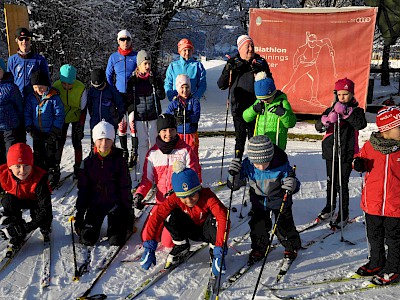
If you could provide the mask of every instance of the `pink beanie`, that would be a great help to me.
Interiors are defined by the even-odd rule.
[[[337,91],[342,90],[346,90],[353,94],[354,96],[354,82],[347,78],[346,78],[338,80],[335,84],[335,90]]]
[[[176,84],[176,90],[178,91],[181,87],[183,85],[188,85],[190,89],[191,88],[190,79],[186,74],[181,74],[176,77],[176,81],[175,86]]]

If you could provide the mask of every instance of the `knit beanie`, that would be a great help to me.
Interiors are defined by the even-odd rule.
[[[115,130],[114,126],[107,122],[104,119],[98,123],[93,129],[92,132],[92,136],[93,142],[96,142],[97,141],[95,140],[107,138],[105,139],[111,139],[113,142],[115,139]]]
[[[92,70],[91,75],[91,83],[94,87],[98,87],[102,85],[105,82],[106,78],[105,72],[104,69],[100,68]]]
[[[31,76],[31,84],[34,85],[38,85],[50,87],[51,85],[50,81],[49,80],[48,75],[43,72],[42,73],[39,69],[38,71],[33,72]]]
[[[140,50],[137,55],[137,66],[139,66],[143,61],[147,61],[146,60],[151,62],[151,58],[149,54],[149,53],[144,50]]]
[[[157,132],[159,133],[161,130],[169,128],[177,128],[175,119],[173,115],[169,114],[160,114],[157,120]]]
[[[73,84],[76,78],[77,73],[77,69],[73,66],[69,64],[64,64],[66,65],[61,66],[60,71],[60,81],[69,84]]]
[[[171,182],[172,180],[172,187],[177,197],[184,198],[192,195],[197,191],[201,190],[201,185],[197,173],[193,170],[189,168],[186,168],[185,164],[181,161],[175,161],[173,164],[173,172]]]
[[[176,78],[175,83],[177,92],[181,87],[183,85],[188,85],[190,90],[191,87],[190,78],[185,74],[179,74]]]
[[[276,88],[273,79],[267,77],[266,73],[264,72],[260,72],[256,74],[254,85],[254,89],[257,99],[261,100],[265,100],[275,95],[276,91]]]
[[[239,36],[237,40],[237,46],[239,51],[241,47],[247,43],[253,43],[253,40],[249,37],[251,36],[246,35],[243,35]]]
[[[272,160],[274,153],[274,146],[270,139],[265,135],[258,135],[260,136],[255,136],[249,139],[247,147],[247,153],[248,157],[253,164],[264,164],[269,162]]]
[[[0,68],[5,72],[7,72],[6,65],[4,60],[0,58]]]
[[[188,39],[184,38],[179,41],[177,47],[178,45],[178,53],[179,53],[184,49],[189,48],[193,50],[194,52],[194,47],[192,42]]]
[[[127,37],[132,38],[132,37],[129,31],[128,31],[124,29],[125,30],[120,30],[122,31],[118,32],[117,37],[117,41],[122,37]]]
[[[7,155],[7,166],[10,167],[14,165],[21,164],[25,164],[31,166],[33,166],[33,154],[32,150],[30,146],[24,143],[16,143],[9,148]]]
[[[378,111],[376,118],[376,123],[380,132],[384,132],[400,126],[400,108],[396,106],[392,106],[388,107],[385,107]]]
[[[335,84],[335,90],[337,91],[342,90],[346,90],[353,94],[354,96],[354,82],[347,78],[346,78],[338,80]]]

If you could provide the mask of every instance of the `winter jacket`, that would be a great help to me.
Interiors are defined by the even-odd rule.
[[[38,130],[43,133],[48,133],[55,127],[61,130],[64,124],[65,118],[65,113],[61,98],[59,97],[58,90],[53,88],[49,88],[48,93],[42,96],[42,97],[35,93],[31,93],[27,98],[25,109],[25,124],[26,128],[34,126]]]
[[[157,201],[162,202],[165,200],[164,194],[172,190],[171,178],[173,173],[172,167],[174,162],[178,160],[184,162],[186,167],[195,170],[201,179],[199,161],[196,154],[193,151],[183,140],[179,139],[174,148],[170,154],[163,154],[157,144],[153,145],[147,153],[143,168],[143,173],[142,178],[136,193],[146,196],[149,191],[152,187],[154,182],[157,186],[157,192],[156,197]]]
[[[78,176],[78,196],[76,204],[77,214],[83,219],[84,214],[89,210],[93,212],[97,212],[101,215],[105,215],[116,205],[119,207],[130,211],[132,207],[131,180],[126,160],[123,156],[123,150],[118,148],[113,147],[109,155],[103,158],[97,153],[92,153],[83,161],[83,169],[80,170]]]
[[[42,56],[36,53],[30,52],[25,58],[21,57],[18,53],[11,56],[8,60],[7,67],[7,71],[12,73],[14,78],[14,82],[18,87],[21,93],[24,98],[28,96],[33,90],[30,80],[33,73],[39,70],[43,73],[48,75],[49,81],[51,83],[50,77],[47,60]]]
[[[39,227],[49,218],[48,213],[51,209],[51,191],[48,182],[47,172],[36,166],[32,166],[32,171],[28,178],[22,181],[13,176],[12,171],[8,168],[7,164],[0,165],[0,183],[5,192],[14,196],[20,199],[36,201],[39,208],[39,213],[37,214],[31,215],[31,221],[24,224],[24,228],[27,233]]]
[[[161,78],[157,76],[153,71],[152,73],[153,75],[147,78],[138,77],[134,75],[129,78],[127,91],[128,95],[128,107],[126,107],[129,113],[135,110],[135,121],[145,121],[156,120],[158,116],[162,111],[160,100],[163,100],[165,97],[165,93],[162,84]],[[153,88],[154,87],[155,97],[154,99]]]
[[[231,111],[233,117],[237,116],[237,117],[241,118],[244,111],[253,104],[256,99],[254,88],[254,74],[251,67],[252,61],[248,61],[241,59],[239,53],[234,57],[237,66],[232,70],[231,85],[230,89]],[[220,77],[217,83],[219,88],[222,90],[228,89],[229,85],[230,71],[224,68]],[[262,61],[268,78],[273,78],[267,62],[259,55],[256,53],[253,60],[257,60]]]
[[[178,96],[174,98],[172,102],[168,106],[165,112],[166,114],[170,114],[175,116],[180,115],[185,117],[185,124],[177,124],[177,132],[181,134],[188,134],[197,132],[198,128],[198,124],[200,117],[200,103],[198,99],[191,96],[185,100]]]
[[[361,198],[361,206],[362,210],[371,215],[393,217],[400,218],[400,142],[392,140],[385,140],[378,132],[371,134],[370,140],[366,142],[360,152],[356,156],[366,160],[366,173],[364,179],[365,182]],[[381,153],[380,147],[388,149],[390,151],[383,151],[388,154]],[[392,145],[389,146],[390,141],[392,141]]]
[[[24,119],[24,102],[18,87],[14,84],[13,77],[11,73],[8,72],[4,74],[3,78],[0,82],[0,131],[5,131],[15,129],[19,127],[23,123]]]
[[[202,188],[199,192],[199,199],[195,206],[191,208],[182,203],[182,201],[174,194],[167,198],[167,200],[160,205],[157,210],[157,214],[150,214],[146,224],[147,228],[143,236],[144,241],[151,240],[157,240],[161,233],[164,223],[164,221],[167,217],[175,208],[179,208],[188,215],[196,225],[201,226],[211,213],[216,219],[218,225],[217,228],[216,241],[215,246],[219,246],[222,247],[224,242],[224,236],[227,219],[227,210],[225,206],[209,188]]]
[[[117,51],[110,55],[106,69],[106,75],[107,81],[110,85],[115,86],[120,93],[127,93],[127,85],[129,78],[135,70],[137,66],[136,61],[137,52],[133,51],[129,54],[125,56],[121,54]],[[114,74],[115,76],[115,85],[114,82]]]
[[[341,156],[342,162],[350,162],[353,160],[353,156],[359,152],[358,137],[358,131],[364,129],[367,125],[364,110],[358,107],[358,102],[353,98],[347,105],[353,108],[352,113],[345,119],[340,118],[340,130]],[[321,119],[318,119],[314,127],[320,132],[326,132],[322,142],[322,157],[326,160],[333,160],[334,128],[334,124],[331,124],[327,129],[322,123]],[[328,115],[334,107],[326,109],[322,115]]]
[[[91,87],[88,93],[87,106],[89,112],[90,118],[90,128],[92,129],[103,119],[113,125],[117,130],[118,124],[122,119],[125,113],[125,109],[124,104],[122,97],[115,87],[108,84],[107,83],[105,87],[102,91],[94,87]]]
[[[60,80],[57,80],[53,85],[54,88],[58,89],[61,98],[63,103],[66,116],[65,119],[65,123],[69,123],[78,122],[81,116],[81,111],[86,107],[87,97],[87,93],[85,89],[85,85],[79,80],[75,80],[72,86],[72,90],[66,90],[63,88]]]
[[[166,73],[166,77],[164,82],[164,86],[165,92],[169,101],[172,101],[174,97],[178,95],[176,88],[176,77],[181,74],[186,74],[190,79],[192,96],[200,100],[204,94],[206,90],[207,86],[206,79],[206,71],[204,67],[201,62],[199,62],[193,58],[186,60],[181,56],[180,56],[179,60],[171,62],[167,69]]]
[[[286,153],[276,145],[274,145],[274,153],[272,161],[266,170],[258,170],[248,158],[243,159],[240,175],[235,177],[234,183],[231,174],[228,178],[228,186],[234,190],[238,190],[241,186],[246,185],[246,180],[248,180],[250,188],[250,195],[255,193],[258,197],[251,198],[254,207],[261,209],[279,209],[281,205],[285,192],[281,187],[283,178],[289,177],[293,177],[292,168],[289,163]],[[286,202],[288,206],[292,205],[292,200],[291,196],[288,196]],[[297,185],[294,193],[298,192],[300,187],[300,183],[296,177]]]
[[[288,129],[294,127],[297,120],[295,115],[292,110],[290,103],[288,102],[286,94],[282,93],[281,91],[277,91],[275,97],[271,103],[264,103],[265,108],[263,114],[258,114],[253,110],[253,105],[246,109],[243,113],[243,118],[246,122],[250,122],[257,118],[256,122],[257,126],[255,129],[255,135],[267,135],[271,140],[275,144],[279,146],[282,150],[286,150],[287,139],[287,135]],[[281,116],[276,115],[274,112],[277,106],[283,107],[285,111],[285,114]],[[260,100],[256,100],[253,104],[257,104]],[[278,134],[278,142],[276,138]],[[278,125],[279,127],[279,133],[278,130]]]

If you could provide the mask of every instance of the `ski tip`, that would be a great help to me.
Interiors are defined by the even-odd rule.
[[[228,183],[226,182],[224,182],[220,181],[216,184],[219,186],[224,186]]]

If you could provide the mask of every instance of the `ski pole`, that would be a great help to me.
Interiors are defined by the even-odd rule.
[[[247,181],[246,179],[246,183],[244,187],[242,202],[240,211],[239,216],[240,219],[243,219],[244,218],[242,214],[242,212],[243,206],[247,206],[247,204],[245,200],[245,196],[247,185]]]
[[[278,117],[277,124],[276,140],[276,143],[274,144],[279,145],[279,138],[280,122],[280,117]]]
[[[74,267],[74,275],[72,279],[74,282],[79,281],[80,276],[79,275],[79,271],[78,271],[76,253],[75,242],[73,226],[73,221],[75,221],[75,220],[74,216],[73,216],[69,217],[69,218],[71,230],[71,234],[73,251]]]
[[[333,208],[333,204],[334,200],[336,197],[336,193],[334,193],[335,179],[335,166],[337,150],[337,123],[334,123],[334,127],[333,136],[334,141],[332,151],[332,163],[331,170],[332,168],[331,177],[331,189],[330,202],[331,206],[330,217],[330,224],[332,224],[333,220],[334,211]],[[334,98],[335,98],[331,111],[333,110],[334,106],[338,100],[337,92],[338,91],[334,90]]]
[[[220,178],[219,184],[222,184],[222,180],[223,166],[225,149],[227,132],[227,128],[229,109],[230,102],[231,86],[232,74],[232,70],[230,70],[229,76],[228,87],[229,85],[227,103],[226,107],[226,111],[225,128],[224,133],[223,148],[221,165]]]
[[[344,242],[343,233],[343,194],[342,179],[342,175],[341,156],[341,147],[340,128],[340,115],[338,114],[337,136],[338,152],[338,173],[339,181],[339,196],[340,216],[340,220],[341,224],[340,228],[341,232],[341,242]]]

